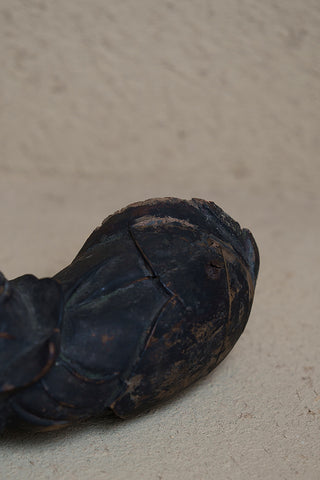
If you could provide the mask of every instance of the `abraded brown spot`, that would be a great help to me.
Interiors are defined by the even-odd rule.
[[[37,428],[38,430],[42,432],[46,432],[60,430],[72,424],[70,423],[72,422],[67,422],[63,423],[59,423],[48,426],[41,426]]]
[[[222,267],[213,263],[214,262],[210,262],[206,267],[206,273],[208,277],[214,280],[218,278],[220,275],[220,274]]]
[[[14,339],[15,337],[7,332],[0,332],[0,338],[10,339]]]
[[[6,392],[8,392],[16,388],[15,387],[15,386],[9,383],[4,383],[2,387],[1,391]]]
[[[140,211],[139,216],[143,216],[144,211],[147,213],[151,207],[156,206],[158,208],[159,204],[164,205],[174,205],[179,199],[172,197],[164,197],[162,198],[153,198],[142,201],[132,203],[125,207],[116,211],[115,213],[110,215],[103,220],[102,225],[106,223],[108,220],[117,215],[120,215],[134,209],[139,209]]]
[[[208,238],[207,241],[209,247],[215,249],[215,250],[220,248],[220,243],[215,240],[211,238]]]
[[[196,338],[198,343],[203,344],[204,344],[207,339],[210,338],[212,342],[215,338],[215,337],[219,336],[221,332],[224,328],[224,325],[221,325],[214,333],[210,324],[203,324],[205,325],[197,326],[198,327],[192,329],[192,332],[195,337]]]
[[[136,395],[134,395],[134,392],[141,383],[143,379],[143,375],[139,374],[138,374],[129,379],[126,383],[127,383],[127,388],[124,393],[123,396],[129,394],[133,402],[136,403],[135,397],[138,397],[139,401],[141,397]],[[113,411],[116,407],[116,405],[119,401],[118,397],[110,406],[110,407]],[[125,415],[122,417],[124,418],[127,416]],[[116,415],[121,416],[116,413]]]
[[[143,375],[139,374],[132,377],[132,378],[127,381],[127,392],[130,393],[134,391],[140,384],[143,378]]]
[[[221,248],[221,251],[223,255],[223,257],[226,263],[235,264],[240,264],[243,269],[243,271],[245,274],[248,285],[249,291],[249,302],[251,303],[253,299],[254,291],[254,286],[252,278],[248,267],[241,258],[242,257],[238,256],[229,249],[227,248]]]
[[[148,340],[148,344],[147,342],[146,348],[150,348],[153,345],[159,341],[160,340],[156,337],[152,335],[151,334],[149,339]]]
[[[142,216],[135,220],[133,224],[135,228],[142,228],[151,226],[155,228],[159,226],[170,226],[184,228],[198,229],[198,226],[192,224],[186,220],[173,217],[169,216],[159,217],[151,215],[145,215],[147,216]]]
[[[104,335],[102,335],[101,340],[103,344],[105,344],[109,341],[112,341],[114,338],[114,336],[110,336],[106,334]]]

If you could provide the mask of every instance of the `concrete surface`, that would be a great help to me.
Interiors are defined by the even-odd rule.
[[[1,270],[10,278],[28,272],[41,276],[51,275],[69,263],[93,228],[107,215],[133,201],[156,196],[201,197],[215,201],[243,225],[252,229],[261,252],[261,267],[253,310],[247,328],[235,348],[216,371],[169,403],[131,421],[94,421],[59,432],[44,434],[8,433],[0,439],[0,477],[6,479],[110,479],[114,480],[289,479],[319,480],[320,476],[320,336],[319,332],[320,142],[320,4],[318,0],[246,1],[185,0],[181,1],[130,0],[125,1],[83,0],[0,0],[0,260]]]

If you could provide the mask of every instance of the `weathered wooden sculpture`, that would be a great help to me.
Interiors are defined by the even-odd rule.
[[[221,362],[233,347],[246,325],[251,308],[259,265],[258,249],[251,233],[240,226],[212,202],[196,199],[188,201],[164,197],[133,204],[109,217],[92,234],[71,264],[52,278],[38,279],[32,275],[25,275],[10,281],[0,275],[0,430],[11,421],[20,421],[46,429],[63,426],[82,418],[109,412],[124,418],[151,407],[173,395],[209,372]]]

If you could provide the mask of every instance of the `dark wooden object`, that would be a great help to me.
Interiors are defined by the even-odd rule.
[[[231,350],[245,327],[251,308],[259,265],[258,249],[251,233],[243,229],[214,203],[196,199],[188,201],[172,198],[149,200],[131,205],[109,217],[92,234],[71,264],[51,279],[38,279],[32,275],[25,275],[10,281],[0,275],[0,430],[11,421],[22,421],[45,429],[63,426],[79,419],[110,412],[124,418],[151,407],[175,394],[215,368]]]

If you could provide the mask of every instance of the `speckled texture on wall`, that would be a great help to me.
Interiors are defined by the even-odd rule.
[[[93,228],[107,215],[133,201],[157,196],[200,197],[214,201],[253,232],[261,251],[261,268],[254,305],[247,328],[233,351],[215,372],[172,401],[146,415],[125,422],[98,420],[60,432],[39,435],[10,433],[0,439],[0,478],[19,479],[126,479],[170,480],[175,479],[320,479],[320,409],[319,324],[320,307],[318,290],[320,190],[320,5],[318,0],[247,1],[186,0],[182,1],[129,0],[125,1],[81,0],[1,0],[0,5],[0,269],[10,278],[27,272],[41,276],[52,275],[71,260]]]

